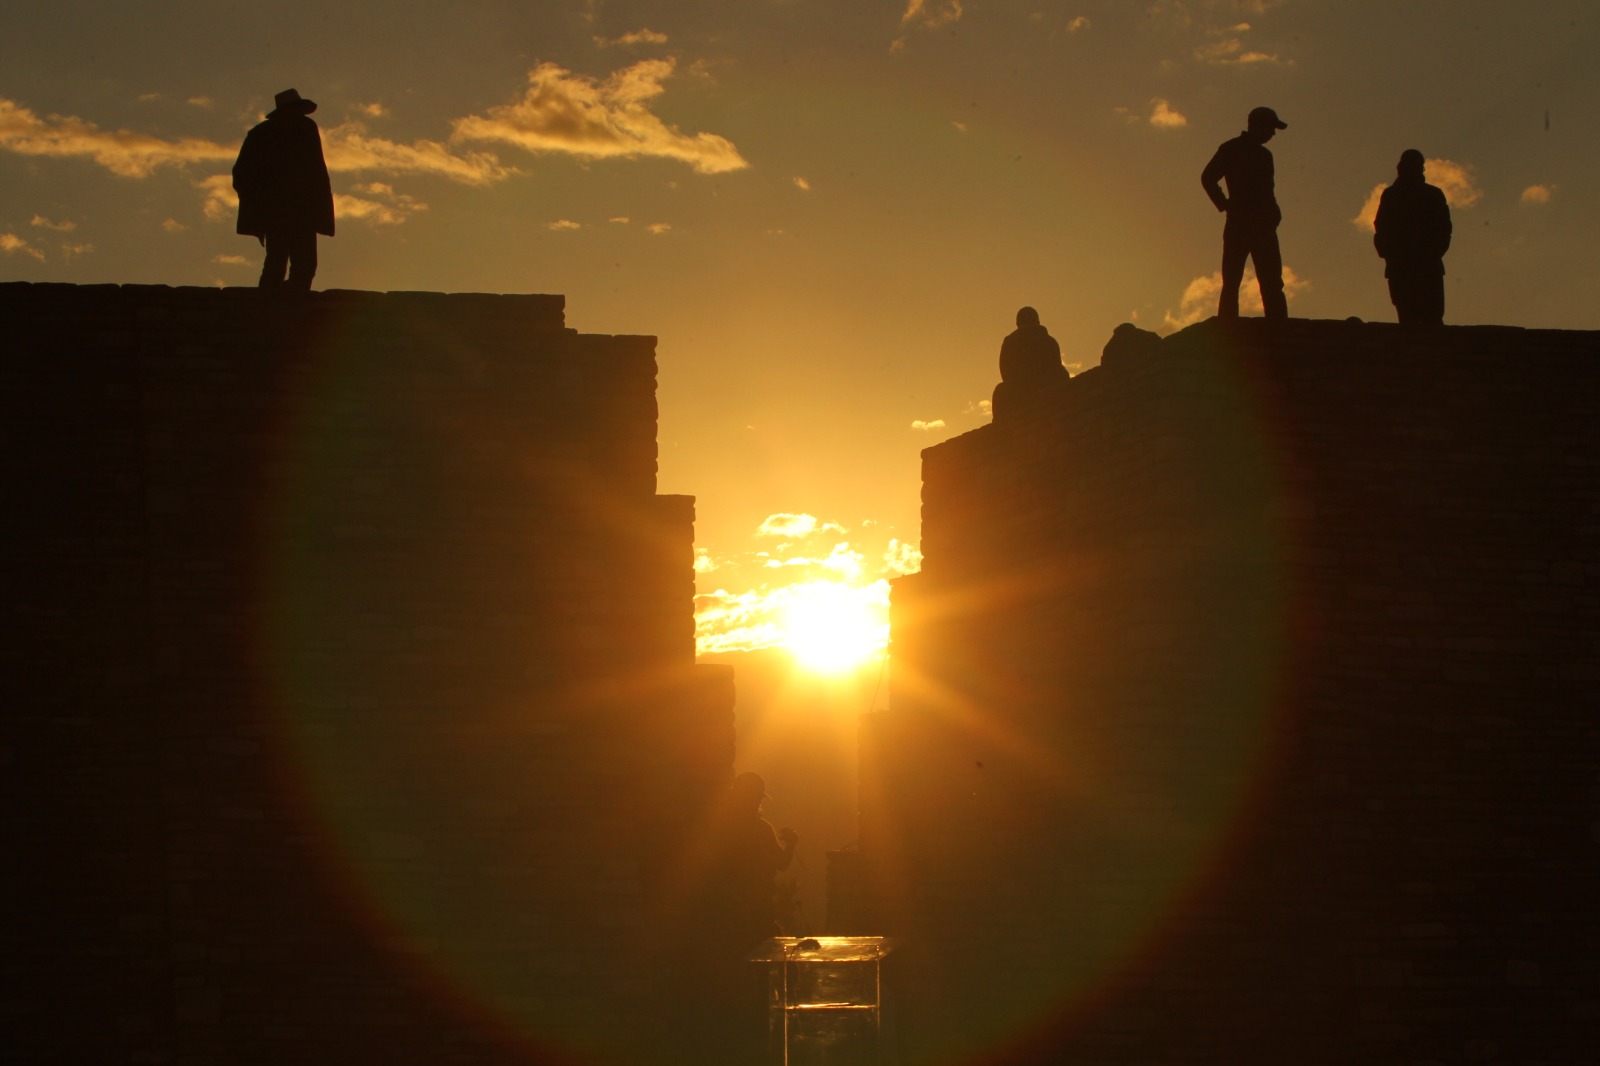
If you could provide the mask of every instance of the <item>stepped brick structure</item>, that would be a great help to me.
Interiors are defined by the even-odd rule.
[[[8,984],[0,1027],[30,1061],[217,1063],[647,1061],[670,1058],[692,872],[676,860],[712,798],[729,781],[733,756],[732,679],[726,669],[693,665],[692,498],[656,495],[654,338],[582,335],[564,327],[562,297],[333,292],[277,301],[255,290],[0,284],[7,521],[6,773],[15,786],[8,868],[23,892],[6,925]]]
[[[900,937],[899,1024],[907,1062],[1252,1063],[1590,1062],[1600,1041],[1600,437],[1600,334],[1470,326],[1418,332],[1358,321],[1207,322],[1163,339],[1123,326],[1099,366],[1073,379],[1057,402],[981,428],[924,451],[923,571],[897,581],[892,599],[893,707],[863,723],[861,848],[878,931]]]

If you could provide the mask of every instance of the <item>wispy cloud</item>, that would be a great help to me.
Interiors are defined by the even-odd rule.
[[[936,29],[959,21],[964,15],[962,0],[908,0],[907,6],[901,18],[901,26],[919,26],[930,29]]]
[[[225,265],[248,266],[250,262],[244,256],[229,254],[220,254],[213,257],[211,261],[216,264]]]
[[[804,176],[796,176],[791,180],[795,187],[803,191],[809,191],[812,187],[809,181]]]
[[[160,167],[233,160],[237,149],[200,138],[167,139],[126,130],[103,130],[93,123],[71,116],[50,115],[43,117],[11,100],[0,97],[0,150],[27,156],[65,158],[87,158],[118,176],[140,178],[149,176]]]
[[[1194,278],[1185,289],[1176,312],[1169,309],[1164,315],[1163,328],[1169,332],[1195,323],[1215,315],[1222,288],[1221,270]],[[1242,313],[1258,315],[1264,312],[1253,267],[1248,267],[1240,288],[1240,308]],[[1283,271],[1285,294],[1290,300],[1310,287],[1310,283],[1298,276],[1292,268],[1285,264]]]
[[[72,221],[53,221],[35,213],[30,223],[34,227],[47,229],[59,232],[71,232],[77,229],[76,223]]]
[[[601,48],[618,47],[629,47],[643,44],[654,45],[663,45],[668,43],[669,39],[667,34],[645,28],[611,38],[597,36],[593,38],[594,43]]]
[[[1073,18],[1066,24],[1066,30],[1070,33],[1074,33],[1086,31],[1092,27],[1092,22],[1088,17],[1080,15]]]
[[[7,255],[22,254],[41,261],[45,258],[43,252],[31,244],[28,240],[10,232],[0,232],[0,251]]]
[[[743,169],[749,165],[731,141],[712,133],[686,134],[670,126],[650,111],[649,105],[664,92],[664,82],[674,74],[675,59],[644,60],[599,80],[573,73],[552,63],[541,64],[528,74],[529,85],[520,101],[489,108],[486,113],[455,120],[451,141],[502,143],[536,153],[560,153],[588,159],[653,157],[676,160],[689,164],[696,172],[710,174]]]
[[[515,168],[501,163],[494,154],[486,152],[462,152],[437,141],[420,139],[408,144],[369,135],[363,123],[352,120],[323,131],[324,154],[330,171],[336,173],[373,172],[388,175],[424,174],[442,177],[466,185],[487,185],[501,180],[517,172]]]
[[[910,425],[912,429],[920,431],[933,431],[944,428],[946,424],[943,419],[923,420],[913,420]]]
[[[646,231],[653,235],[663,235],[671,231],[672,227],[671,223],[659,222],[646,225]]]
[[[1552,184],[1537,184],[1529,186],[1523,190],[1520,196],[1520,203],[1540,205],[1549,203],[1552,198],[1557,187]]]
[[[398,225],[418,212],[428,210],[428,205],[407,194],[399,193],[386,183],[372,182],[364,185],[355,185],[355,190],[367,195],[361,196],[339,193],[335,194],[335,210],[339,218],[369,222],[378,225]]]
[[[559,219],[546,224],[546,228],[553,231],[568,231],[577,230],[582,228],[582,224],[573,220],[565,219]]]
[[[818,529],[819,523],[815,516],[809,514],[780,512],[767,516],[756,530],[756,535],[766,537],[797,538],[809,535]]]
[[[167,218],[161,223],[162,229],[168,233],[178,233],[187,230],[188,226],[172,218]]]
[[[1470,209],[1483,198],[1483,190],[1477,185],[1475,171],[1471,165],[1440,158],[1430,158],[1425,161],[1425,175],[1428,182],[1440,188],[1451,208]],[[1385,184],[1378,184],[1372,188],[1357,215],[1351,219],[1353,224],[1369,233],[1374,231],[1376,215]]]

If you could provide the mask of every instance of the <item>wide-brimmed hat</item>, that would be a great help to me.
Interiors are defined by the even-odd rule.
[[[276,94],[274,98],[275,109],[287,113],[296,113],[308,115],[314,112],[317,108],[317,104],[313,101],[302,98],[296,89],[290,88]]]

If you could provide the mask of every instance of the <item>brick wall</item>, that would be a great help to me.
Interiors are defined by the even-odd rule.
[[[179,1062],[542,1061],[568,1053],[630,1061],[669,1060],[673,982],[663,962],[689,933],[672,901],[696,890],[675,877],[673,857],[732,770],[732,675],[693,665],[693,499],[655,494],[655,339],[581,335],[564,327],[562,297],[333,292],[275,301],[254,290],[0,284],[8,542],[7,773],[14,781],[12,874],[26,897],[7,925],[8,1043],[32,1049],[31,1061]]]
[[[896,582],[893,598],[893,710],[868,717],[862,733],[862,839],[882,931],[902,937],[902,1026],[909,1061],[1207,1062],[1583,1062],[1592,1059],[1600,1026],[1600,546],[1600,334],[1469,326],[1418,334],[1361,322],[1245,321],[1230,329],[1211,321],[1164,339],[1121,331],[1099,367],[1074,378],[1056,407],[1003,420],[924,451],[923,571]]]

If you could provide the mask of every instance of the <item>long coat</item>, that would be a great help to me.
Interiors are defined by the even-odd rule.
[[[237,233],[264,238],[270,230],[309,230],[332,237],[334,233],[334,208],[330,181],[323,155],[318,125],[308,116],[278,110],[248,132],[232,171],[233,186],[239,197]]]
[[[1385,276],[1391,278],[1397,275],[1443,275],[1445,271],[1442,259],[1451,244],[1452,224],[1447,200],[1442,190],[1421,180],[1400,179],[1384,190],[1374,222],[1374,242],[1377,252],[1386,262]]]

